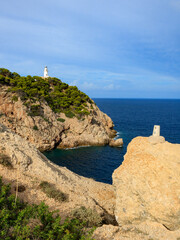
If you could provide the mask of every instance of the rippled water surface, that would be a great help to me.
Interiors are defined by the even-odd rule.
[[[107,183],[112,183],[112,172],[122,163],[124,154],[126,153],[127,146],[131,139],[137,136],[148,136],[152,134],[153,126],[156,125],[161,125],[161,135],[165,137],[167,141],[174,143],[180,143],[180,100],[159,100],[129,99],[94,99],[97,105],[100,109],[111,117],[115,125],[115,130],[118,131],[118,137],[122,137],[124,141],[124,145],[123,148],[110,148],[109,146],[101,147],[85,147],[68,150],[60,150],[56,149],[45,153],[48,158],[60,166],[64,166],[76,173],[83,176],[94,178],[95,180]]]

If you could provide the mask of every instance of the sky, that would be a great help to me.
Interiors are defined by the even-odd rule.
[[[23,76],[31,75],[42,76],[44,68],[47,64],[50,76],[59,78],[63,81],[71,85],[76,85],[79,89],[93,98],[180,98],[180,0],[75,0],[25,0],[1,0],[0,17],[0,67],[8,68],[12,72],[16,72]]]

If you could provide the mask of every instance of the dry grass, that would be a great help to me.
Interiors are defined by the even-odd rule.
[[[68,195],[57,189],[56,189],[54,185],[49,183],[45,181],[43,181],[43,183],[42,181],[40,185],[39,185],[42,191],[50,198],[52,198],[60,202],[67,201],[68,201]]]

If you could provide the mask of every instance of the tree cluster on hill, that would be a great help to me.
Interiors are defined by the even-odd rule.
[[[16,93],[30,110],[30,114],[33,116],[37,116],[41,115],[41,102],[45,101],[50,107],[53,111],[57,113],[64,112],[67,117],[71,117],[75,116],[80,118],[84,115],[88,115],[89,113],[87,106],[87,102],[92,105],[92,101],[86,94],[82,92],[75,86],[69,86],[68,84],[64,83],[59,79],[54,77],[44,78],[37,76],[33,76],[28,75],[27,77],[21,77],[18,73],[14,72],[13,73],[8,70],[4,68],[0,68],[0,84],[9,86],[9,91]],[[15,97],[13,100],[16,101]]]

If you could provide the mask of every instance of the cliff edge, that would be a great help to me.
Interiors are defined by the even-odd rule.
[[[168,142],[159,143],[155,144],[151,143],[147,137],[137,137],[128,145],[127,152],[124,157],[124,161],[120,167],[113,172],[113,184],[116,190],[116,207],[115,211],[116,219],[120,226],[131,223],[136,224],[146,221],[158,222],[168,229],[173,230],[180,228],[180,144],[172,144]]]
[[[97,240],[107,240],[111,239],[116,240],[148,240],[152,239],[157,240],[176,240],[180,239],[180,144],[172,144],[164,140],[164,137],[153,139],[151,135],[150,137],[135,137],[129,144],[122,165],[115,170],[113,174],[113,184],[115,191],[115,216],[119,226],[105,225],[96,229],[94,233],[94,238]]]

